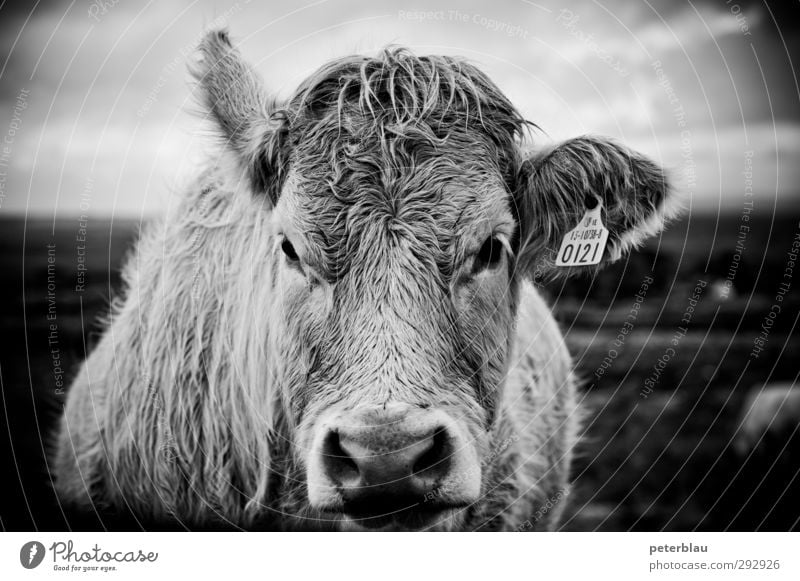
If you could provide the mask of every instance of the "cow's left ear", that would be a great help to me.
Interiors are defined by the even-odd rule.
[[[601,202],[600,215],[608,236],[599,265],[617,260],[646,238],[659,232],[667,219],[675,216],[680,211],[663,170],[647,158],[609,139],[585,136],[570,140],[547,150],[530,155],[522,164],[515,198],[520,220],[519,266],[528,275],[535,278],[579,272],[596,266],[559,267],[555,264],[565,236],[580,224],[590,208]]]
[[[206,33],[199,45],[196,59],[190,64],[189,71],[198,83],[199,95],[209,118],[214,121],[225,148],[233,153],[235,159],[248,178],[249,184],[256,193],[266,193],[272,204],[276,203],[285,173],[287,154],[286,140],[287,126],[286,120],[278,116],[276,100],[268,95],[259,76],[232,45],[226,30],[213,30]]]

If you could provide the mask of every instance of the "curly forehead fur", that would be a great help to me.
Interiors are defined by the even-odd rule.
[[[283,108],[273,113],[273,119],[282,119],[291,138],[290,181],[294,191],[303,193],[298,208],[306,218],[299,226],[308,233],[320,255],[317,260],[330,275],[338,277],[347,266],[340,258],[352,256],[366,242],[382,242],[396,237],[427,241],[426,248],[449,248],[452,234],[459,234],[457,224],[449,218],[460,215],[465,206],[488,199],[487,188],[511,190],[518,163],[515,144],[527,123],[502,93],[481,71],[464,61],[444,56],[415,56],[403,48],[386,49],[376,57],[347,57],[326,65],[309,78]],[[432,256],[446,273],[452,268],[447,256]],[[360,221],[370,228],[358,228]]]
[[[402,48],[387,48],[376,57],[352,56],[333,61],[320,69],[304,82],[282,112],[286,115],[292,129],[331,141],[338,138],[356,140],[378,135],[386,144],[398,139],[422,140],[432,146],[446,145],[453,133],[463,133],[478,130],[499,149],[512,145],[514,136],[526,123],[514,107],[488,77],[474,66],[459,59],[445,56],[417,56]]]

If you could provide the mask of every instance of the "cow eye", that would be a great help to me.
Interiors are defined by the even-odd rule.
[[[285,256],[291,262],[298,262],[299,258],[291,242],[286,238],[284,238],[281,243],[281,249]]]
[[[494,236],[490,236],[483,244],[478,252],[475,256],[473,269],[476,273],[481,271],[495,268],[502,260],[504,252],[503,244]]]

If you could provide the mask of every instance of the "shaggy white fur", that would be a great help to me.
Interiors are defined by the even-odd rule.
[[[150,523],[208,527],[333,528],[344,526],[341,517],[316,514],[308,501],[305,483],[308,447],[317,419],[328,408],[393,402],[442,408],[464,425],[481,460],[481,500],[434,525],[434,529],[543,530],[554,528],[568,493],[569,466],[580,424],[570,357],[548,306],[528,280],[540,264],[552,272],[549,256],[582,215],[587,196],[602,196],[613,259],[662,224],[670,195],[663,173],[652,162],[608,140],[583,137],[530,156],[523,154],[520,137],[527,124],[492,82],[472,65],[448,57],[417,57],[402,49],[389,49],[375,58],[353,57],[331,63],[310,77],[286,103],[274,103],[221,31],[206,37],[194,72],[209,114],[218,127],[224,152],[188,189],[175,214],[147,228],[125,266],[123,295],[111,310],[104,335],[71,387],[53,464],[60,498],[83,509],[128,512]]]

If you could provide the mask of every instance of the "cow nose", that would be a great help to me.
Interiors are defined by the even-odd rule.
[[[308,475],[309,500],[318,508],[340,511],[353,518],[366,519],[366,526],[376,526],[394,515],[411,511],[434,513],[445,509],[464,506],[477,499],[480,488],[480,466],[474,446],[457,424],[446,413],[430,410],[403,408],[385,410],[381,408],[360,408],[359,410],[338,414],[324,422],[319,428],[311,454]]]
[[[416,425],[412,428],[389,425],[363,426],[343,425],[331,430],[326,438],[323,451],[325,469],[329,477],[341,487],[347,504],[358,504],[372,498],[391,496],[401,502],[419,500],[434,489],[438,482],[444,479],[451,467],[452,444],[445,427],[437,425]]]

